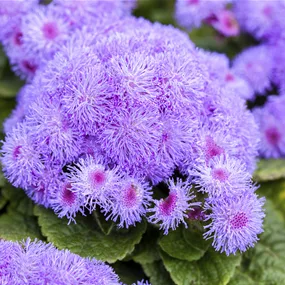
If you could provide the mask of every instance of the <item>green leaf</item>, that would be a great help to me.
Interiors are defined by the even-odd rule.
[[[186,229],[183,227],[178,227],[175,231],[171,231],[168,235],[162,237],[159,243],[160,247],[169,255],[175,258],[188,261],[192,261],[199,260],[205,253],[211,242],[203,240],[202,233],[194,230]]]
[[[115,225],[115,224],[112,220],[106,221],[104,215],[97,211],[95,211],[94,210],[93,215],[99,227],[105,235],[109,235],[110,234],[112,230]]]
[[[174,258],[170,256],[163,252],[161,254],[164,264],[167,270],[170,274],[173,281],[178,285],[199,284],[203,284],[220,285],[227,284],[231,278],[234,274],[236,267],[240,264],[241,258],[239,255],[233,256],[235,255],[228,256],[214,251],[211,247],[206,253],[200,260],[191,262]]]
[[[242,272],[237,269],[233,277],[228,284],[229,285],[256,285],[259,283],[257,283],[247,274]]]
[[[257,169],[254,174],[253,178],[254,180],[259,182],[276,180],[278,179],[285,178],[285,160],[283,159],[272,159],[264,160],[264,159],[259,161]]]
[[[4,214],[0,216],[0,238],[7,240],[18,241],[20,241],[29,237],[32,239],[39,238],[37,239],[42,239],[42,235],[41,234],[40,229],[37,223],[37,219],[35,217],[25,216],[17,212],[13,212],[15,213]]]
[[[46,236],[48,241],[53,243],[60,249],[69,249],[70,251],[85,257],[94,257],[97,259],[111,263],[121,260],[133,251],[136,244],[140,242],[142,236],[146,229],[146,223],[143,222],[127,230],[114,229],[108,236],[104,234],[91,216],[85,217],[79,216],[75,219],[77,223],[68,225],[68,220],[64,218],[60,219],[50,210],[48,210],[42,207],[36,206],[34,211],[39,221],[43,235]]]
[[[23,215],[28,216],[34,216],[33,212],[34,204],[30,198],[28,198],[24,191],[24,190],[17,188],[13,187],[11,184],[7,183],[4,187],[2,191],[3,197],[9,201],[8,213],[12,213],[13,215],[14,211],[16,211]]]
[[[134,261],[141,264],[152,263],[155,261],[160,260],[160,256],[158,250],[158,245],[157,243],[159,235],[159,231],[151,226],[149,226],[141,241],[136,247],[134,251],[131,256]]]
[[[169,274],[166,270],[162,262],[163,261],[156,261],[152,263],[143,264],[142,266],[144,270],[146,275],[150,278],[150,281],[152,285],[173,285],[175,284],[172,280]]]
[[[280,213],[274,209],[273,203],[267,200],[266,205],[266,218],[264,224],[264,233],[260,236],[260,240],[257,244],[254,249],[254,253],[251,259],[249,267],[249,272],[253,279],[263,284],[284,284],[285,280],[285,271],[284,267],[285,261],[285,236],[284,219]]]
[[[278,181],[264,182],[263,182],[258,190],[258,193],[265,196],[274,202],[274,208],[282,213],[283,213],[283,217],[285,218],[285,180],[276,180]]]
[[[2,99],[0,96],[0,132],[3,132],[3,123],[4,121],[10,114],[15,105],[15,101],[10,99]]]

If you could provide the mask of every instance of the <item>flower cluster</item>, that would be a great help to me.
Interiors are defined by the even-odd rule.
[[[37,71],[45,67],[46,62],[53,58],[55,54],[68,39],[73,34],[89,25],[95,26],[99,29],[102,24],[100,15],[107,15],[111,14],[113,19],[119,19],[126,15],[130,14],[131,10],[135,7],[136,0],[127,0],[117,1],[105,0],[107,1],[93,0],[89,1],[85,0],[77,1],[55,0],[49,6],[40,5],[38,0],[31,0],[27,1],[19,0],[13,0],[12,2],[0,1],[0,41],[3,45],[13,67],[14,71],[24,79],[31,80]]]
[[[129,12],[131,6],[129,1],[106,1],[102,7],[106,13],[96,14],[98,1],[82,1],[82,6],[75,10],[71,2],[57,0],[52,5],[39,7],[44,15],[63,22],[54,29],[53,21],[48,22],[47,32],[50,37],[57,35],[52,43],[43,41],[43,33],[32,32],[28,24],[34,21],[31,15],[23,16],[25,26],[23,38],[25,43],[43,63],[18,94],[18,104],[11,117],[5,122],[6,138],[1,149],[3,169],[6,176],[14,186],[23,188],[36,203],[52,208],[60,216],[76,221],[76,214],[99,210],[121,227],[129,227],[146,217],[149,222],[158,224],[165,234],[182,223],[185,227],[192,218],[211,220],[210,228],[205,237],[213,236],[215,248],[228,254],[251,247],[262,230],[263,214],[262,210],[263,200],[257,197],[251,179],[255,166],[259,140],[259,132],[253,116],[246,108],[245,100],[234,95],[244,89],[243,98],[251,98],[253,91],[223,56],[196,49],[186,34],[174,28],[127,15],[116,5],[126,5]],[[160,182],[166,186],[160,200],[154,199],[152,193]],[[205,205],[196,197],[194,184],[198,185],[198,190],[208,195]],[[204,207],[204,213],[198,215],[196,211]],[[231,212],[225,210],[235,204]],[[224,236],[222,242],[218,240],[220,235]],[[37,19],[43,19],[38,12]],[[38,30],[39,24],[32,27]]]
[[[49,284],[64,285],[68,284],[72,285],[79,284],[85,285],[89,284],[96,285],[123,285],[111,267],[93,258],[83,258],[66,250],[57,250],[51,243],[47,244],[41,241],[32,241],[28,239],[20,243],[1,240],[0,245],[1,254],[0,259],[0,268],[1,284],[5,285],[18,284],[27,284],[40,285]],[[137,285],[149,285],[149,282],[139,281]]]
[[[205,57],[206,62],[209,64],[211,77],[217,81],[221,88],[232,88],[235,94],[249,101],[254,102],[258,96],[263,96],[263,101],[267,100],[266,95],[273,93],[283,97],[285,89],[285,59],[283,51],[285,47],[285,23],[284,19],[285,5],[284,1],[280,0],[273,1],[269,0],[260,1],[250,0],[237,1],[232,1],[232,5],[226,7],[234,16],[238,23],[242,32],[249,34],[256,39],[260,43],[255,46],[248,47],[239,54],[230,62],[225,55],[213,53]],[[268,158],[275,158],[284,157],[284,152],[282,144],[282,129],[285,121],[277,105],[284,104],[282,98],[278,99],[270,99],[270,97],[264,107],[258,107],[253,112],[261,134],[261,142],[259,152],[260,156]],[[201,0],[197,1],[183,1],[176,0],[176,19],[179,24],[189,29],[200,26],[202,21],[209,24],[208,18],[212,19],[213,15],[218,15],[228,1],[212,1],[211,5],[206,5],[206,1]],[[234,34],[229,34],[218,29],[224,36],[234,36]]]

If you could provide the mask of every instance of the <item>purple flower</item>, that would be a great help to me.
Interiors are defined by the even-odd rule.
[[[75,217],[78,212],[81,212],[81,214],[84,214],[83,210],[85,201],[84,196],[80,192],[76,192],[72,191],[72,186],[64,174],[57,179],[51,183],[50,188],[51,193],[49,200],[50,206],[58,216],[59,218],[66,217],[71,221],[75,222]]]
[[[68,166],[69,173],[67,174],[68,178],[68,182],[72,185],[71,186],[70,190],[78,195],[84,196],[84,203],[90,210],[94,210],[97,204],[101,204],[103,206],[109,203],[110,194],[119,186],[120,178],[117,168],[109,169],[103,165],[100,159],[88,156],[85,158],[80,158],[78,162],[73,166]]]
[[[283,16],[285,7],[283,0],[277,0],[273,1],[269,0],[258,1],[252,0],[244,0],[242,1],[234,1],[233,10],[240,24],[242,29],[252,34],[259,39],[269,39],[275,36],[279,36],[283,29],[284,25],[284,20]]]
[[[211,223],[206,226],[207,231],[204,235],[205,239],[213,238],[213,246],[217,251],[224,252],[228,255],[235,254],[238,250],[242,252],[246,251],[249,247],[253,247],[258,239],[257,235],[263,232],[262,227],[263,219],[265,215],[262,208],[266,199],[262,198],[258,198],[254,191],[257,188],[253,186],[252,188],[249,187],[239,194],[231,197],[221,197],[217,199],[212,199],[205,204],[206,220],[211,220]]]
[[[246,166],[242,162],[235,158],[230,157],[226,155],[221,155],[215,157],[210,161],[208,165],[199,166],[195,171],[189,171],[189,174],[195,178],[191,181],[199,187],[201,191],[206,192],[210,197],[214,197],[227,196],[233,196],[237,195],[251,184],[251,174],[247,171]]]
[[[43,61],[45,59],[51,59],[55,53],[67,39],[69,34],[71,31],[68,24],[67,19],[64,18],[60,12],[60,9],[56,9],[52,4],[47,6],[39,6],[35,8],[23,18],[22,22],[23,38],[23,44],[25,49],[33,53],[39,57],[39,61]]]
[[[267,158],[279,158],[285,156],[285,138],[284,134],[285,122],[285,117],[283,109],[285,102],[285,97],[283,96],[277,97],[273,95],[263,107],[254,109],[253,114],[259,127],[259,130],[261,134],[261,140],[260,147],[259,151],[261,156]]]
[[[225,5],[230,1],[226,0],[216,0],[212,1],[202,0],[177,0],[175,8],[175,17],[179,25],[186,28],[190,30],[190,29],[200,27],[203,21],[215,14],[223,9]]]
[[[58,250],[51,244],[46,244],[41,241],[32,241],[28,238],[26,242],[16,243],[0,240],[1,255],[0,262],[0,276],[9,283],[6,284],[31,284],[35,285],[52,284],[62,285],[67,284],[83,284],[106,285],[117,285],[121,284],[118,277],[110,266],[94,259],[87,258],[83,258],[66,250]]]
[[[143,216],[145,216],[147,207],[150,205],[150,201],[152,201],[151,194],[152,193],[148,183],[129,177],[123,177],[120,183],[117,188],[112,191],[110,201],[111,199],[111,203],[104,210],[108,219],[110,218],[114,221],[120,220],[119,227],[124,227],[128,228],[129,226],[141,221]]]
[[[250,84],[254,91],[260,94],[264,94],[265,91],[271,87],[271,77],[273,65],[273,61],[270,55],[269,48],[264,45],[252,47],[245,50],[234,59],[233,64],[232,70],[238,75],[246,79]]]
[[[5,175],[14,186],[26,188],[28,186],[32,183],[35,175],[43,170],[44,166],[42,161],[41,156],[34,143],[32,139],[30,131],[27,126],[25,122],[19,124],[7,135],[2,147],[1,152],[2,154],[1,161],[3,165],[3,171]]]
[[[212,21],[211,18],[208,22],[218,31],[225,36],[229,37],[238,35],[240,30],[239,29],[239,25],[236,19],[235,20],[235,15],[230,11],[226,10],[222,10],[215,13],[215,18],[214,16]]]
[[[153,209],[149,209],[149,212],[154,213],[148,218],[151,223],[159,223],[161,228],[167,236],[169,229],[175,230],[181,222],[187,227],[185,220],[188,217],[187,212],[192,209],[192,207],[200,205],[200,202],[195,202],[189,203],[196,197],[190,191],[190,185],[186,182],[182,182],[181,178],[177,180],[176,184],[173,179],[168,180],[169,194],[167,198],[154,201],[155,205]]]
[[[36,102],[31,105],[26,119],[27,123],[32,131],[31,134],[34,140],[40,148],[42,153],[46,153],[50,155],[53,160],[64,164],[77,158],[80,153],[83,139],[81,133],[75,128],[71,128],[68,117],[66,117],[59,101],[49,99],[48,96],[43,95],[42,97],[38,98]]]
[[[159,114],[158,110],[155,106],[149,105],[146,109],[144,105],[138,104],[134,104],[123,108],[114,108],[108,119],[108,123],[103,125],[98,138],[101,144],[102,150],[111,158],[113,162],[117,164],[126,172],[130,172],[131,174],[135,174],[137,169],[146,168],[148,163],[155,154],[158,147],[161,130],[161,123],[159,119]]]

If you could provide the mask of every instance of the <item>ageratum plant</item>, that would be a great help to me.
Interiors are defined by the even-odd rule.
[[[175,27],[130,16],[137,4],[134,0],[78,1],[55,0],[45,6],[37,0],[25,2],[18,0],[5,5],[5,1],[0,2],[0,40],[14,72],[26,82],[17,95],[17,105],[3,125],[5,134],[1,148],[1,166],[5,177],[14,187],[23,188],[30,200],[3,180],[0,173],[0,238],[17,242],[1,241],[0,245],[5,253],[0,260],[0,281],[4,284],[148,284],[148,277],[153,285],[194,284],[246,284],[250,281],[265,284],[282,284],[285,278],[282,267],[283,261],[284,225],[275,208],[282,211],[283,160],[262,160],[256,172],[257,156],[268,159],[284,157],[283,68],[284,59],[282,55],[284,27],[282,13],[285,9],[284,1],[231,1],[179,0],[162,4],[164,13],[171,13],[179,25],[190,31],[190,35]],[[135,15],[144,14],[147,6],[153,6],[147,17],[167,22],[162,14],[157,13],[158,2],[146,2],[139,2]],[[197,48],[194,41],[218,50],[224,50],[228,55]],[[276,204],[267,203],[265,218],[265,195]],[[109,266],[97,260],[109,262],[118,275]],[[261,189],[257,191],[259,187],[254,181],[261,181]],[[0,71],[0,103],[2,89]],[[263,181],[280,179],[272,183]],[[30,241],[36,238],[43,241]]]
[[[255,194],[256,187],[251,180],[251,175],[254,170],[259,136],[253,117],[245,107],[245,101],[236,97],[231,87],[225,84],[221,89],[220,79],[210,67],[211,59],[216,56],[197,49],[184,33],[171,27],[123,15],[118,7],[113,7],[115,16],[106,18],[93,12],[98,8],[95,3],[86,2],[86,8],[73,11],[73,6],[64,1],[56,1],[48,6],[34,6],[32,12],[26,12],[27,4],[20,6],[23,14],[19,20],[22,24],[20,46],[12,45],[13,33],[7,34],[5,39],[19,56],[30,51],[37,66],[33,73],[20,70],[30,81],[20,92],[18,106],[11,118],[6,123],[7,136],[2,148],[2,161],[4,174],[14,186],[23,188],[36,203],[53,209],[60,218],[66,216],[69,220],[76,221],[76,214],[98,209],[121,227],[133,226],[145,216],[150,223],[158,224],[165,234],[183,224],[186,228],[189,214],[197,208],[205,213],[205,238],[213,238],[213,245],[216,249],[229,255],[253,246],[262,230],[263,208],[264,199]],[[167,181],[168,191],[165,199],[153,199],[154,186]],[[18,71],[21,64],[12,58]],[[106,11],[111,7],[98,5]],[[197,191],[207,195],[197,196]]]

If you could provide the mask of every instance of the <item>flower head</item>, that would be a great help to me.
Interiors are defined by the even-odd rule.
[[[199,201],[190,203],[195,197],[190,191],[190,187],[188,183],[178,179],[176,183],[171,178],[168,183],[169,189],[169,194],[167,198],[154,201],[155,205],[156,206],[148,211],[154,213],[148,218],[151,223],[160,223],[160,228],[164,230],[164,234],[168,234],[169,229],[175,230],[181,222],[187,227],[185,220],[188,216],[187,217],[187,212],[194,206],[200,205]]]
[[[112,193],[118,186],[120,179],[117,169],[108,169],[98,158],[94,158],[90,156],[86,156],[85,158],[80,158],[78,162],[73,166],[69,166],[68,169],[70,173],[67,174],[68,178],[68,181],[71,185],[70,191],[76,193],[81,196],[84,196],[84,200],[85,206],[89,207],[92,211],[98,203],[104,205],[109,202],[110,193]]]
[[[213,246],[218,251],[224,252],[228,255],[231,254],[235,254],[238,250],[242,252],[246,251],[250,247],[254,246],[258,239],[257,235],[263,232],[262,227],[263,219],[265,215],[262,208],[266,199],[262,198],[258,198],[254,192],[255,188],[248,188],[248,189],[239,195],[237,195],[230,197],[222,197],[218,199],[213,199],[208,203],[205,204],[205,210],[210,212],[206,212],[206,220],[211,220],[211,223],[204,227],[208,230],[204,235],[205,238],[213,238]]]
[[[151,189],[147,183],[130,177],[123,177],[118,187],[112,192],[110,200],[111,200],[110,206],[103,210],[105,211],[107,216],[107,220],[109,218],[116,222],[118,219],[120,222],[118,226],[128,228],[129,226],[141,221],[142,217],[147,213],[147,208],[150,204],[151,199]]]
[[[262,45],[260,46],[252,47],[245,50],[234,59],[233,64],[232,70],[238,75],[244,78],[248,81],[256,93],[262,94],[271,87],[271,82],[270,82],[273,65],[273,61],[270,55],[269,50],[267,46]]]
[[[254,116],[259,127],[259,130],[261,134],[261,138],[260,149],[259,148],[260,155],[266,158],[279,158],[285,156],[285,139],[284,132],[285,122],[285,118],[282,106],[284,106],[285,102],[285,96],[275,97],[271,96],[265,106],[253,110]]]
[[[207,193],[210,197],[231,196],[237,195],[251,184],[251,174],[247,171],[246,166],[242,162],[235,158],[230,157],[226,155],[221,155],[213,158],[209,163],[209,165],[200,166],[194,171],[189,172],[190,175],[194,176],[192,182],[196,184],[200,190]]]

